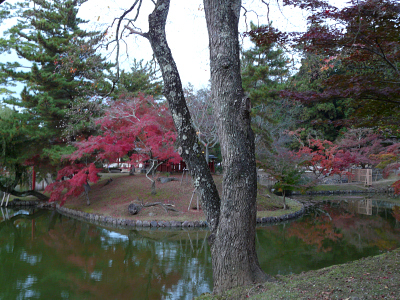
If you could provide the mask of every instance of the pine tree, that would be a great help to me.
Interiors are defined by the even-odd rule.
[[[288,113],[292,105],[280,97],[279,91],[284,88],[286,82],[289,75],[289,60],[285,53],[284,49],[277,44],[277,32],[271,25],[257,27],[251,23],[250,40],[254,44],[252,48],[242,53],[242,83],[244,90],[248,93],[252,103],[252,127],[256,135],[256,152],[260,158],[260,152],[265,152],[272,141],[274,135],[281,131],[281,126],[277,126],[278,122],[286,128],[289,124],[284,124],[290,118]],[[258,32],[259,28],[268,28],[268,32],[271,33],[267,39],[263,39],[263,43],[258,43],[259,36]]]
[[[145,95],[151,96],[155,99],[160,99],[162,95],[163,83],[160,79],[158,75],[157,71],[155,67],[155,63],[149,62],[143,63],[143,60],[137,61],[135,58],[129,71],[122,70],[117,83],[115,91],[113,94],[115,98],[119,98],[119,96],[129,94],[136,97],[141,93]]]
[[[319,139],[325,139],[333,142],[339,136],[341,131],[345,124],[345,121],[354,110],[351,100],[344,98],[333,98],[323,102],[306,101],[302,101],[302,105],[297,126],[306,129],[302,131],[302,137],[304,141],[310,136]],[[327,87],[324,82],[329,78],[345,72],[341,65],[336,60],[322,57],[324,56],[309,53],[303,53],[304,57],[301,62],[301,66],[296,74],[290,78],[287,87],[288,93],[322,93]]]
[[[99,42],[103,35],[98,32],[88,32],[80,28],[86,22],[77,16],[79,6],[87,0],[63,0],[59,1],[36,0],[19,3],[20,8],[11,14],[18,19],[18,23],[6,32],[2,42],[6,42],[7,48],[16,52],[24,62],[6,63],[2,65],[2,71],[13,81],[22,82],[25,86],[19,98],[11,98],[4,102],[26,109],[42,123],[42,128],[47,130],[50,136],[61,136],[66,127],[77,121],[72,118],[73,114],[68,113],[73,107],[80,106],[88,115],[92,112],[87,110],[95,94],[100,95],[105,94],[110,85],[104,78],[104,72],[111,67],[100,55],[96,54],[95,45]],[[27,65],[31,65],[29,71],[20,68]]]
[[[289,60],[285,54],[284,50],[278,45],[273,37],[266,43],[259,44],[253,36],[253,34],[257,34],[257,27],[253,24],[251,24],[251,40],[254,44],[254,47],[242,53],[242,67],[243,87],[250,95],[253,107],[261,106],[265,106],[277,99],[280,88],[287,79],[289,75],[289,68],[288,66]],[[273,31],[271,23],[269,26],[271,31]]]
[[[16,196],[23,196],[32,195],[44,200],[48,197],[33,191],[24,192],[15,190],[17,185],[22,185],[27,182],[27,174],[30,168],[30,161],[33,152],[37,150],[38,141],[43,138],[42,133],[39,129],[40,124],[33,119],[29,113],[19,112],[8,107],[0,105],[0,191],[7,193],[11,193]]]
[[[25,128],[22,134],[9,136],[4,151],[2,164],[11,178],[21,178],[28,170],[27,166],[35,164],[35,170],[45,175],[51,170],[52,165],[59,165],[62,154],[71,150],[67,143],[80,135],[89,135],[94,129],[93,116],[101,114],[101,97],[111,90],[110,82],[105,76],[111,65],[96,53],[96,46],[104,35],[98,32],[87,32],[81,28],[86,22],[77,17],[79,6],[87,0],[63,0],[59,1],[36,0],[22,2],[11,8],[8,17],[17,19],[17,23],[4,33],[4,37],[0,40],[1,49],[17,53],[20,59],[16,62],[1,63],[1,79],[3,84],[19,82],[25,85],[19,97],[10,97],[2,102],[18,107],[22,113],[13,115]],[[8,136],[7,130],[1,126],[0,131],[1,136]],[[10,185],[7,192],[18,195]],[[19,130],[20,126],[17,124],[10,129]],[[11,145],[20,145],[16,156],[15,147]]]

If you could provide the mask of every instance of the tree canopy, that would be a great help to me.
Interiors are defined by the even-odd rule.
[[[296,1],[285,1],[289,4],[312,10],[312,15],[308,18],[309,24],[307,32],[295,38],[294,41],[302,46],[307,53],[317,54],[323,59],[318,66],[323,71],[332,71],[331,75],[323,79],[321,83],[322,90],[295,92],[290,95],[295,98],[305,102],[317,101],[324,102],[336,99],[352,99],[346,103],[354,109],[352,124],[359,126],[378,126],[382,128],[390,128],[397,132],[400,99],[399,68],[400,55],[398,50],[399,44],[400,17],[398,13],[400,5],[397,1],[381,0],[350,1],[348,5],[340,9],[324,1],[312,2]]]
[[[17,185],[21,186],[27,182],[26,174],[28,168],[32,165],[32,152],[40,150],[38,145],[43,137],[39,127],[39,123],[27,113],[16,111],[5,106],[0,106],[0,191],[18,196],[33,195],[45,201],[48,197],[31,190],[24,192],[15,190]],[[33,150],[31,153],[28,149]]]
[[[111,161],[128,155],[133,163],[146,160],[159,161],[177,159],[175,142],[193,177],[211,233],[210,240],[214,275],[214,292],[220,293],[227,289],[268,279],[258,264],[255,242],[257,180],[254,135],[251,120],[252,114],[263,124],[259,136],[267,136],[266,123],[285,119],[279,115],[287,108],[298,107],[297,102],[279,98],[278,90],[284,87],[288,61],[280,45],[291,37],[274,29],[271,25],[255,29],[251,37],[255,46],[240,57],[238,24],[242,4],[240,0],[203,0],[209,39],[211,79],[211,92],[200,108],[207,117],[211,110],[221,146],[223,173],[223,193],[219,195],[202,151],[200,130],[196,129],[175,62],[167,42],[166,27],[170,0],[152,1],[154,9],[150,15],[148,32],[139,31],[134,25],[143,1],[136,1],[119,17],[114,20],[117,27],[115,42],[121,42],[121,37],[128,32],[148,39],[160,68],[163,84],[156,78],[153,68],[136,61],[131,72],[121,72],[112,95],[119,100],[108,99],[104,104],[102,98],[110,92],[114,75],[105,76],[111,66],[94,50],[105,33],[84,31],[78,26],[85,22],[77,17],[77,9],[85,0],[69,0],[57,1],[36,0],[23,2],[15,13],[20,19],[0,42],[1,51],[12,50],[29,63],[26,72],[22,63],[2,63],[0,82],[7,85],[11,79],[26,84],[20,98],[10,97],[7,103],[24,108],[21,113],[6,109],[1,112],[2,137],[3,165],[18,177],[22,169],[47,155],[48,160],[57,157],[60,166],[62,147],[72,141],[78,150],[68,156],[69,164],[59,172],[58,180],[74,175],[69,181],[58,181],[48,188],[53,191],[52,201],[82,192],[83,186],[98,179],[94,162]],[[350,130],[344,137],[342,146],[325,139],[326,135],[333,141],[337,136],[333,126],[314,126],[313,120],[325,125],[351,116],[361,126],[395,129],[398,124],[399,85],[398,78],[398,2],[384,0],[353,1],[345,8],[339,9],[324,1],[284,0],[284,4],[312,10],[307,32],[290,39],[306,55],[300,72],[291,79],[292,87],[282,95],[303,102],[303,119],[312,130],[323,132],[324,138],[317,138],[315,132],[308,131],[305,138],[300,139],[297,153],[276,152],[284,167],[287,162],[297,163],[293,155],[308,156],[307,167],[318,176],[341,171],[355,157],[345,154],[355,150],[351,143],[357,139]],[[286,167],[275,172],[280,178],[279,189],[290,189],[300,181],[298,169]],[[357,162],[384,154],[367,135]],[[159,96],[162,90],[169,107],[137,92]],[[31,141],[37,143],[38,148],[30,148],[26,158],[16,154]],[[268,157],[270,164],[277,162],[277,157]],[[136,8],[135,17],[127,18]],[[53,148],[52,157],[45,151]],[[390,160],[397,155],[393,149]],[[65,187],[69,191],[62,196]],[[0,18],[7,17],[2,11]],[[171,128],[173,122],[177,132]]]
[[[113,97],[117,99],[122,95],[131,95],[138,96],[139,93],[143,93],[144,95],[151,96],[155,99],[160,99],[162,95],[163,83],[159,77],[158,70],[156,70],[156,62],[148,62],[144,63],[143,60],[137,61],[135,58],[132,63],[129,71],[122,70],[119,75],[119,79],[116,85],[115,91],[113,93]]]
[[[271,35],[269,39],[264,39],[262,44],[259,40],[258,29],[268,28],[269,32],[274,32],[277,30],[270,24],[256,27],[252,22],[250,25],[251,30],[248,34],[253,45],[250,49],[242,51],[241,65],[242,69],[243,88],[250,98],[252,105],[252,127],[256,135],[256,153],[265,150],[272,141],[274,134],[278,134],[276,128],[280,122],[285,123],[288,109],[290,105],[281,97],[279,93],[285,86],[290,74],[289,69],[290,60],[282,46],[278,42],[278,36]]]
[[[24,143],[24,150],[19,154],[18,167],[11,168],[11,162],[15,160],[11,152],[4,156],[8,163],[7,171],[12,173],[13,170],[26,170],[27,163],[24,158],[28,160],[45,174],[50,171],[51,165],[59,164],[61,155],[70,152],[70,146],[66,143],[75,139],[78,135],[87,134],[94,130],[93,117],[101,112],[100,97],[110,90],[112,82],[105,77],[111,66],[102,56],[96,53],[96,47],[103,35],[99,32],[88,32],[81,29],[81,25],[87,22],[77,17],[79,6],[86,1],[26,1],[18,3],[14,6],[10,7],[6,18],[13,18],[17,23],[8,29],[0,40],[2,50],[16,53],[20,59],[16,62],[1,62],[0,67],[0,81],[6,87],[18,83],[23,84],[24,88],[19,96],[10,96],[2,101],[19,109],[22,113],[14,113],[23,123],[25,130],[23,135],[25,140],[30,141]],[[17,136],[11,134],[9,144],[18,144]],[[2,132],[6,135],[5,128],[1,128]]]
[[[70,195],[79,195],[83,190],[84,185],[88,182],[98,182],[97,174],[100,170],[95,167],[95,163],[106,164],[118,162],[122,158],[127,158],[126,162],[135,166],[149,162],[150,167],[147,173],[154,175],[154,172],[161,163],[167,162],[178,163],[181,159],[175,148],[176,135],[171,116],[165,103],[158,103],[150,96],[145,97],[142,93],[135,97],[122,97],[117,100],[110,100],[103,116],[97,120],[96,124],[100,127],[98,134],[90,136],[73,144],[76,149],[72,154],[64,157],[65,165],[58,173],[57,182],[48,186],[46,190],[51,192],[50,201],[61,200],[63,204]],[[155,179],[148,177],[152,184],[152,193],[155,193]],[[61,180],[64,176],[71,177],[71,180]],[[67,193],[61,194],[65,188]]]
[[[85,130],[90,122],[87,117],[78,119],[78,115],[97,113],[92,104],[97,101],[91,97],[95,95],[105,95],[110,88],[110,81],[105,80],[105,74],[111,66],[102,56],[96,53],[97,44],[103,36],[101,32],[87,32],[80,27],[87,22],[77,17],[78,7],[86,1],[62,0],[64,1],[27,1],[19,3],[17,7],[13,9],[9,17],[17,19],[17,24],[11,27],[0,41],[7,51],[15,51],[20,59],[16,62],[1,63],[1,77],[12,82],[19,82],[25,85],[19,97],[11,97],[3,102],[26,109],[42,123],[42,128],[48,132],[49,138],[64,135],[66,139],[74,139],[78,133],[76,129]],[[70,113],[73,107],[77,107],[74,113]],[[64,132],[68,128],[68,132]]]

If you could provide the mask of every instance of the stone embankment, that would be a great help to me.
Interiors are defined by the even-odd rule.
[[[89,222],[101,225],[105,225],[109,226],[130,228],[134,227],[139,228],[147,228],[154,227],[163,228],[194,228],[207,227],[208,225],[206,221],[163,221],[153,220],[153,221],[116,218],[109,216],[105,216],[92,213],[88,213],[63,207],[58,206],[57,204],[56,208],[59,213],[76,218],[82,219]],[[274,223],[281,222],[296,218],[300,216],[304,213],[305,209],[303,203],[301,209],[295,212],[281,216],[257,218],[257,223],[261,224]]]
[[[79,218],[93,223],[100,224],[122,227],[172,227],[174,228],[183,227],[187,228],[192,227],[207,227],[207,221],[186,221],[182,222],[178,221],[154,221],[127,219],[120,218],[116,218],[109,216],[105,216],[91,213],[87,213],[80,211],[58,206],[57,204],[56,210],[63,214],[73,217]]]
[[[277,216],[267,217],[257,218],[257,223],[262,224],[270,223],[274,223],[286,221],[293,219],[294,219],[300,216],[304,213],[306,208],[304,204],[300,204],[302,205],[301,209],[295,212],[288,214],[283,215],[281,216]],[[299,201],[292,199],[292,201],[296,201],[296,202],[300,203]]]
[[[7,206],[11,208],[16,207],[56,208],[59,213],[72,217],[81,219],[93,223],[110,226],[148,228],[152,227],[167,228],[185,228],[206,227],[208,226],[206,221],[163,221],[153,220],[153,221],[116,218],[109,216],[105,216],[71,209],[50,203],[41,201],[24,201],[17,198],[9,202]],[[282,222],[297,218],[303,214],[306,208],[304,204],[302,204],[301,209],[293,213],[277,216],[257,218],[257,224],[263,224]],[[4,202],[3,206],[5,206]]]
[[[63,207],[56,205],[56,209],[59,213],[76,218],[77,218],[97,224],[111,226],[124,227],[151,228],[149,227],[168,228],[199,228],[208,226],[206,221],[166,221],[152,220],[154,221],[117,218],[79,211]],[[348,190],[326,191],[310,191],[306,192],[306,195],[328,195],[351,194],[365,194],[388,193],[394,192],[391,188],[368,188],[361,190]],[[263,224],[282,222],[297,218],[303,214],[307,208],[309,203],[302,203],[301,209],[295,212],[281,216],[277,216],[257,218],[257,224]],[[39,208],[54,207],[54,203],[50,203],[41,201],[23,201],[18,199],[8,202],[8,207],[12,207],[35,206]],[[295,191],[291,195],[305,195]]]

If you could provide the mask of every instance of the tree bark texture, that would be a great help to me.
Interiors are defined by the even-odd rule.
[[[209,37],[211,80],[211,89],[214,112],[216,116],[218,133],[221,146],[222,162],[224,171],[220,218],[214,242],[211,249],[213,266],[214,282],[214,292],[219,293],[227,289],[237,286],[245,285],[266,280],[266,276],[259,266],[255,245],[257,179],[255,157],[254,135],[251,126],[250,112],[251,106],[249,98],[245,96],[242,86],[240,66],[238,31],[238,27],[241,5],[241,0],[204,0],[204,6]]]
[[[214,293],[220,293],[230,288],[267,280],[265,274],[260,268],[255,248],[256,204],[257,184],[254,148],[254,137],[250,124],[250,100],[244,94],[241,81],[238,34],[238,25],[241,0],[204,0],[210,44],[211,80],[214,111],[218,121],[218,130],[223,160],[224,174],[222,200],[219,196],[193,127],[184,96],[179,74],[166,40],[165,27],[170,0],[158,0],[155,9],[149,17],[149,32],[142,35],[148,38],[161,69],[164,81],[164,94],[168,101],[178,134],[178,139],[183,157],[194,179],[195,185],[200,193],[203,207],[211,230],[210,240],[212,256],[214,280]]]
[[[178,141],[180,145],[181,155],[185,162],[194,180],[194,185],[200,193],[202,201],[202,205],[207,217],[207,221],[210,226],[212,233],[216,230],[219,218],[220,206],[220,202],[218,192],[209,169],[202,152],[200,144],[197,138],[195,130],[191,122],[190,114],[185,100],[179,73],[166,39],[165,28],[166,21],[169,9],[170,0],[158,0],[155,9],[149,16],[149,32],[143,36],[148,38],[161,70],[164,82],[164,96],[168,99],[169,106],[178,134]]]

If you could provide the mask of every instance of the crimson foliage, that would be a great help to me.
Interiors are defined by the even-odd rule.
[[[77,150],[65,158],[69,161],[68,165],[59,171],[57,181],[47,187],[46,191],[51,191],[51,201],[62,199],[63,204],[69,195],[78,196],[83,190],[83,185],[89,182],[95,182],[100,178],[96,175],[100,170],[95,167],[94,162],[104,162],[113,163],[125,156],[130,157],[128,163],[136,165],[148,160],[179,162],[181,158],[175,150],[176,135],[172,118],[166,105],[157,103],[152,97],[145,97],[142,93],[138,97],[121,98],[117,101],[109,101],[104,116],[96,121],[100,128],[101,135],[91,136],[87,139],[74,143]],[[82,161],[90,161],[89,165],[84,165]],[[62,195],[63,189],[67,189],[67,193]],[[66,177],[71,179],[61,180]]]

